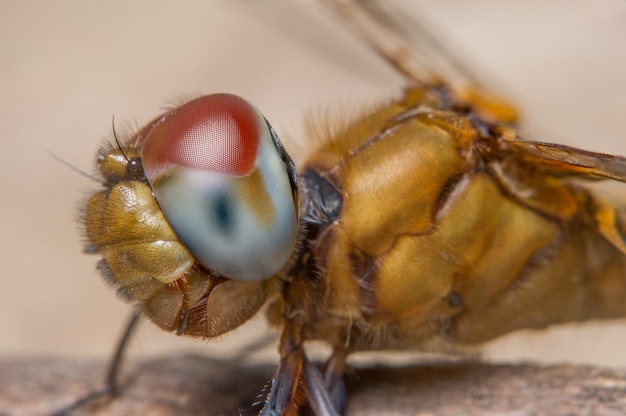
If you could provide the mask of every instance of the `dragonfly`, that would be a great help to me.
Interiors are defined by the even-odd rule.
[[[626,182],[626,159],[546,142],[528,141],[518,135],[516,110],[495,94],[424,27],[381,2],[338,0],[325,3],[407,80],[400,96],[339,126],[319,129],[313,141],[317,146],[297,169],[269,122],[253,104],[231,93],[202,96],[157,116],[127,140],[118,139],[100,149],[96,157],[102,187],[85,202],[83,220],[89,251],[101,257],[98,267],[104,277],[136,310],[111,367],[106,392],[111,391],[121,354],[139,316],[174,334],[212,339],[233,330],[265,309],[269,323],[280,330],[279,363],[259,412],[263,415],[298,415],[308,405],[316,415],[340,415],[348,399],[343,381],[349,355],[357,352],[387,350],[457,351],[523,328],[542,328],[556,323],[626,317],[626,204],[592,186],[600,180]],[[322,371],[307,358],[306,343],[324,341],[333,351]]]

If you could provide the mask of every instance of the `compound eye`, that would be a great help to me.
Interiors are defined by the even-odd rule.
[[[273,130],[259,111],[244,99],[231,94],[215,94],[196,99],[165,114],[143,138],[142,147],[143,168],[157,200],[166,218],[181,241],[191,252],[202,266],[230,279],[250,281],[267,279],[279,271],[288,261],[296,245],[298,234],[298,206],[294,167]]]

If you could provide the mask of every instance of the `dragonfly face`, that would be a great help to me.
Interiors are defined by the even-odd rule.
[[[168,112],[150,123],[133,138],[134,143],[126,147],[111,147],[100,150],[98,164],[105,181],[105,189],[93,195],[86,204],[85,223],[89,241],[103,257],[99,267],[125,297],[140,302],[142,311],[166,329],[208,337],[225,332],[240,324],[257,311],[265,299],[266,280],[281,270],[293,253],[298,235],[298,204],[294,167],[273,130],[258,110],[241,98],[228,94],[217,94],[199,98]],[[229,313],[224,313],[222,304],[233,297],[242,302]],[[223,317],[209,320],[207,314]]]
[[[466,89],[438,81],[433,74],[438,68],[416,67],[422,50],[400,56],[370,37],[369,41],[406,77],[410,88],[390,103],[377,107],[316,141],[321,143],[295,175],[294,167],[271,127],[257,109],[239,97],[222,94],[198,98],[155,119],[121,146],[104,148],[97,159],[105,186],[85,204],[85,223],[90,251],[101,254],[100,269],[121,294],[161,328],[175,333],[207,338],[232,330],[256,314],[269,298],[268,320],[282,329],[281,362],[265,407],[267,414],[296,414],[302,404],[300,391],[331,391],[342,375],[347,354],[361,350],[456,348],[482,342],[517,329],[583,319],[626,316],[626,283],[622,272],[626,267],[626,211],[586,185],[600,178],[626,180],[626,160],[546,143],[524,141],[516,136],[514,111],[477,85]],[[324,340],[334,349],[324,386],[316,383],[302,347],[309,340]],[[361,16],[389,31],[392,40],[405,41],[369,10],[356,5],[338,11],[351,19]],[[464,82],[472,79],[453,65],[450,71]]]

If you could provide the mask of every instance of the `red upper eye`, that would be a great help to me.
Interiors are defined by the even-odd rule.
[[[210,171],[235,176],[247,175],[254,167],[258,150],[261,131],[259,124],[264,121],[256,109],[240,97],[229,94],[213,94],[196,99],[165,114],[146,135],[142,144],[142,159],[145,173],[150,178],[169,166],[173,165]]]
[[[179,239],[202,266],[230,279],[250,281],[267,279],[281,270],[292,255],[299,234],[298,209],[294,168],[264,116],[254,106],[243,99],[230,94],[217,94],[199,98],[169,112],[152,122],[137,134],[142,148],[143,167],[154,196],[168,223]]]

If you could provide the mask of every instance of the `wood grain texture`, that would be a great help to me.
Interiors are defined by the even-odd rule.
[[[377,367],[359,368],[350,372],[347,415],[512,415],[626,415],[626,370],[609,370],[580,366],[565,366],[537,367],[526,365],[446,364],[429,364],[409,367]],[[243,415],[256,413],[250,405],[262,387],[273,374],[273,365],[248,365],[218,361],[194,355],[164,357],[145,361],[128,369],[120,395],[97,409],[88,409],[74,414],[89,415]],[[47,415],[100,386],[105,369],[105,363],[64,359],[24,357],[0,360],[0,415]]]

